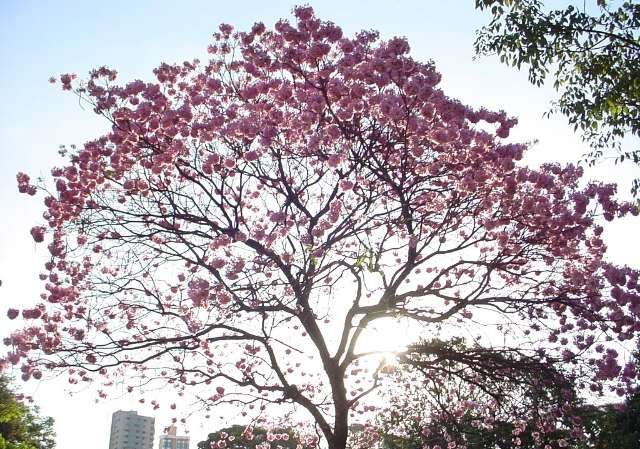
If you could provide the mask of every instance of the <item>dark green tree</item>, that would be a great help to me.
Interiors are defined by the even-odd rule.
[[[552,372],[538,370],[534,365],[518,367],[530,373],[518,382],[501,383],[499,374],[482,376],[483,382],[474,387],[460,381],[460,376],[466,376],[460,356],[461,346],[435,340],[428,342],[421,342],[410,349],[395,373],[404,388],[391,391],[388,397],[388,405],[376,418],[384,449],[421,449],[424,445],[446,447],[449,440],[464,441],[466,449],[537,449],[544,446],[538,431],[540,422],[535,414],[512,420],[522,408],[542,409],[559,405],[564,410],[563,399],[570,392],[570,386],[556,383]],[[575,449],[640,449],[640,389],[622,403],[597,405],[574,398],[566,414],[558,414],[556,425],[545,437],[548,441],[557,442],[564,440],[566,446]],[[468,407],[460,413],[452,408],[452,404],[485,402],[487,394],[500,404],[489,422],[482,408]],[[504,369],[510,362],[508,357],[491,362],[482,354],[483,361],[479,366],[492,366],[510,376]],[[440,382],[432,382],[434,369],[446,370],[447,378]],[[435,355],[436,364],[424,356],[428,354]],[[635,351],[635,360],[640,362],[640,351]]]
[[[490,354],[480,348],[466,346],[462,340],[455,338],[447,342],[435,339],[411,345],[405,353],[399,357],[400,364],[397,368],[395,384],[402,385],[402,389],[389,391],[387,407],[378,415],[377,421],[384,449],[420,449],[426,446],[446,448],[451,441],[470,449],[537,449],[549,444],[553,447],[566,444],[575,449],[582,439],[575,413],[569,404],[578,402],[570,384],[556,371],[540,364],[533,359],[517,356],[513,351]]]
[[[592,163],[614,151],[616,163],[629,159],[640,165],[640,149],[635,141],[631,150],[623,150],[620,143],[625,136],[640,136],[640,4],[631,1],[615,2],[600,0],[593,2],[580,1],[580,7],[570,5],[563,9],[546,9],[543,0],[475,0],[476,8],[490,11],[492,18],[490,23],[478,31],[475,46],[476,53],[482,55],[498,55],[502,62],[519,68],[528,67],[529,80],[539,87],[549,76],[559,94],[549,113],[558,112],[565,115],[576,130],[580,131],[592,148],[586,159]],[[632,191],[636,195],[640,186],[640,177],[633,182]]]
[[[34,406],[30,407],[20,402],[11,388],[8,377],[0,376],[0,449],[53,449],[55,445],[55,434],[53,428],[54,420],[49,417],[40,417],[38,408]]]
[[[262,444],[268,441],[272,442],[274,447],[280,447],[283,449],[296,449],[298,441],[294,432],[290,429],[266,429],[259,427],[249,428],[243,425],[234,425],[209,434],[207,440],[202,441],[197,444],[198,449],[207,449],[219,447],[218,443],[224,440],[226,449],[253,449]],[[272,441],[269,436],[270,434],[278,437]],[[286,435],[285,439],[281,438]]]
[[[610,404],[598,407],[591,405],[582,407],[577,411],[582,419],[584,428],[588,443],[583,448],[596,449],[636,449],[640,447],[640,391],[627,400],[622,406]]]

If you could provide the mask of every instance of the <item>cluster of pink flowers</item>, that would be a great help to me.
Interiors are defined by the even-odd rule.
[[[208,281],[204,279],[200,278],[196,278],[189,282],[188,296],[192,300],[195,307],[199,307],[205,305],[209,298],[210,294],[210,285]]]
[[[36,187],[30,184],[30,177],[26,174],[21,172],[16,175],[18,185],[18,189],[20,193],[25,193],[31,195],[35,195],[37,191]]]

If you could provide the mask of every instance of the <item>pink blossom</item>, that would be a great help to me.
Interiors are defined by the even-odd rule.
[[[16,176],[18,183],[18,189],[20,193],[26,193],[32,196],[36,194],[36,187],[30,184],[30,177],[24,173],[19,172]]]
[[[335,168],[339,165],[341,161],[341,157],[340,156],[336,154],[333,154],[329,156],[328,161],[328,165],[333,168]]]
[[[340,183],[340,185],[341,189],[347,191],[352,189],[354,185],[354,183],[348,180],[342,180]]]
[[[209,282],[201,278],[196,278],[189,282],[188,296],[193,302],[195,306],[203,305],[208,298],[210,293],[210,286]]]
[[[45,228],[44,226],[33,226],[30,232],[35,242],[41,242],[44,240]]]
[[[77,77],[75,74],[63,74],[60,76],[60,80],[62,85],[63,90],[71,90],[72,88],[71,84],[73,80]]]
[[[211,266],[216,269],[220,269],[224,267],[226,263],[224,259],[220,258],[214,258],[211,263]]]

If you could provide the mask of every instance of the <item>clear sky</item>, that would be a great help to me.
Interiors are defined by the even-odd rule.
[[[15,179],[16,171],[24,171],[34,177],[47,175],[51,167],[62,163],[56,152],[60,144],[81,143],[104,132],[107,124],[79,105],[76,97],[48,84],[47,77],[73,71],[81,77],[94,66],[107,65],[119,70],[122,79],[152,79],[151,70],[161,62],[178,62],[195,57],[205,57],[210,35],[221,21],[245,30],[257,19],[271,25],[279,18],[289,16],[292,6],[299,3],[279,0],[179,0],[112,0],[99,2],[71,1],[1,0],[0,7],[0,190],[2,197],[0,205],[0,333],[3,337],[11,326],[5,316],[7,307],[34,303],[40,291],[37,275],[46,257],[46,248],[35,246],[29,234],[29,228],[41,221],[42,205],[40,200],[18,194]],[[407,36],[416,59],[433,59],[443,76],[442,86],[446,93],[472,105],[505,110],[521,120],[512,138],[522,141],[539,140],[539,144],[529,153],[528,161],[535,165],[545,161],[576,161],[586,149],[562,117],[542,119],[554,92],[548,88],[535,88],[527,82],[526,75],[501,65],[493,58],[473,59],[473,32],[489,18],[475,11],[472,0],[412,0],[380,1],[308,0],[320,17],[333,20],[348,34],[364,28],[379,30],[383,37]],[[118,408],[137,409],[144,414],[150,411],[125,398],[95,405],[91,392],[81,392],[69,397],[62,380],[26,384],[25,391],[34,395],[43,412],[55,418],[59,449],[107,448],[111,413]],[[628,219],[605,230],[612,260],[621,264],[634,264],[638,250],[637,221]],[[614,170],[607,164],[588,171],[588,176],[621,183],[620,194],[627,195],[634,168],[629,166]],[[195,418],[190,424],[193,445],[215,429]],[[162,415],[157,415],[156,429],[168,424]]]

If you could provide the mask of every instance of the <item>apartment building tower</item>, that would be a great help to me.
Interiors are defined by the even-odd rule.
[[[177,436],[177,430],[175,426],[171,426],[167,428],[167,433],[160,436],[159,441],[159,445],[158,449],[189,449],[189,436]]]
[[[109,449],[153,449],[154,435],[154,418],[139,415],[134,411],[124,411],[120,410],[113,413],[112,418]]]

